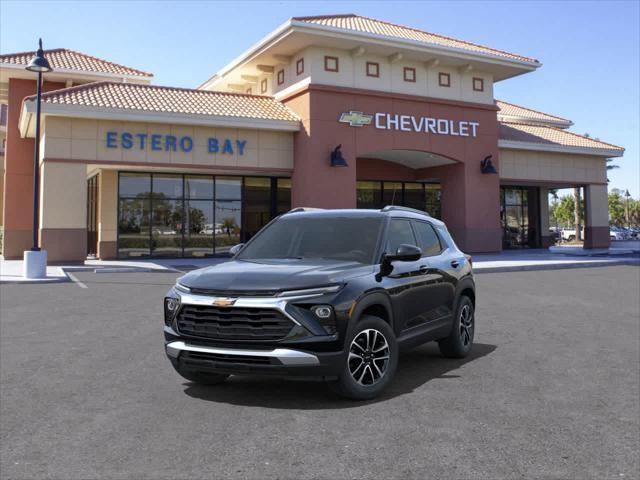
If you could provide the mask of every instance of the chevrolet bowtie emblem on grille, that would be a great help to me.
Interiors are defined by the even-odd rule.
[[[365,125],[370,125],[373,119],[373,115],[366,114],[362,112],[358,111],[351,111],[347,112],[343,112],[339,118],[339,122],[344,123],[349,123],[350,126],[355,127],[361,127]]]
[[[213,305],[220,306],[230,306],[234,304],[235,303],[237,299],[229,298],[218,298],[213,301]]]

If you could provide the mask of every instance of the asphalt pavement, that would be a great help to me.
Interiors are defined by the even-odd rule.
[[[174,273],[76,273],[74,284],[0,285],[0,477],[31,479],[184,479],[421,478],[503,478],[638,479],[640,473],[640,269],[631,265],[570,270],[478,274],[477,341],[471,357],[460,361],[441,358],[432,343],[402,356],[397,377],[383,397],[371,402],[352,402],[335,397],[322,383],[234,376],[224,385],[203,388],[184,381],[172,369],[163,351],[162,297],[178,275]]]

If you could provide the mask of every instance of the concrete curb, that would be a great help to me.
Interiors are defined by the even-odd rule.
[[[626,265],[636,266],[640,266],[640,259],[625,259],[627,260],[605,261],[600,261],[573,263],[553,264],[526,265],[491,267],[475,266],[473,270],[475,274],[488,273],[500,273],[507,272],[530,271],[557,270],[584,268],[589,268]]]

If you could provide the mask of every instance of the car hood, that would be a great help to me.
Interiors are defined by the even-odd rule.
[[[218,291],[276,291],[309,288],[313,287],[346,282],[352,278],[373,272],[374,266],[357,263],[331,260],[262,260],[256,261],[234,260],[202,269],[192,271],[179,279],[180,283],[190,288]]]

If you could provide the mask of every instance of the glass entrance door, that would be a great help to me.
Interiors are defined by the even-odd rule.
[[[87,256],[97,256],[98,229],[98,222],[97,218],[98,214],[98,175],[95,175],[87,180]]]
[[[538,215],[538,189],[534,187],[514,187],[506,186],[501,188],[501,221],[503,232],[503,248],[507,249],[512,248],[536,248],[540,246],[538,227],[539,220]]]

